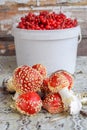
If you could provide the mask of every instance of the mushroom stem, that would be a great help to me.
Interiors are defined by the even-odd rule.
[[[14,100],[16,100],[18,98],[19,94],[17,91],[12,98]]]
[[[87,105],[87,93],[83,92],[79,93],[76,93],[77,97],[78,96],[81,101],[82,105]]]
[[[4,79],[2,83],[3,89],[11,93],[14,93],[15,91],[12,79],[12,77],[8,77],[7,79]]]
[[[84,105],[87,105],[87,97],[85,97],[81,99],[81,103]]]
[[[7,91],[12,92],[16,91],[14,90],[14,86],[12,81],[12,77],[10,78],[9,78],[7,82],[7,86],[5,87],[7,87]]]
[[[65,107],[65,110],[69,110],[70,114],[73,115],[78,114],[80,111],[82,107],[82,105],[80,99],[76,96],[72,90],[68,90],[68,88],[66,87],[64,88],[63,89],[59,91],[59,95],[60,94]]]

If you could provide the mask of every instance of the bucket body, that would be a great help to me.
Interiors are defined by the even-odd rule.
[[[81,34],[80,26],[75,27],[70,29],[56,30],[27,30],[15,28],[13,28],[13,32],[15,43],[16,54],[17,62],[18,66],[26,64],[31,66],[39,63],[44,65],[45,66],[46,66],[48,73],[49,74],[56,71],[61,69],[64,70],[65,70],[73,74],[75,71],[76,62],[78,43],[78,37],[82,35]],[[81,41],[81,38],[80,39]]]

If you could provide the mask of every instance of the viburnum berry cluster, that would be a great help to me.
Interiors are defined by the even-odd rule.
[[[41,64],[36,64],[32,66],[24,65],[20,66],[14,70],[12,77],[9,80],[8,78],[7,86],[7,90],[11,92],[13,91],[16,92],[17,97],[15,99],[15,106],[17,110],[21,113],[28,115],[34,115],[41,111],[41,108],[43,108],[47,110],[49,112],[53,114],[54,113],[58,113],[62,112],[71,108],[71,113],[72,115],[74,110],[75,111],[74,114],[76,114],[80,111],[81,107],[81,105],[78,99],[72,94],[71,89],[73,86],[74,79],[72,75],[68,72],[64,70],[59,70],[55,72],[48,76],[47,74],[47,70],[45,66]],[[72,109],[74,105],[74,101],[75,103],[76,108]]]
[[[24,17],[21,17],[21,19],[19,23],[18,24],[17,28],[25,29],[30,30],[50,30],[61,29],[65,29],[75,27],[78,25],[77,19],[73,19],[69,18],[63,13],[58,13],[60,14],[53,12],[46,11],[42,11],[38,14],[37,14],[30,12]]]

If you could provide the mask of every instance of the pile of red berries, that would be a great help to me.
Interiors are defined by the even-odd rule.
[[[78,23],[76,19],[74,19],[68,18],[65,14],[61,13],[58,14],[54,12],[45,11],[41,11],[38,15],[34,13],[29,12],[25,17],[21,17],[21,19],[19,23],[18,24],[17,28],[25,29],[30,30],[52,30],[59,29],[63,29],[75,27],[79,24]]]

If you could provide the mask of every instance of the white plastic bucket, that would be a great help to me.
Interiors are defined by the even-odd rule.
[[[78,43],[81,41],[81,33],[80,26],[79,26],[72,28],[68,29],[56,30],[30,30],[18,29],[20,28],[13,27],[13,34],[15,42],[16,55],[18,67],[20,65],[28,64],[26,65],[31,65],[31,66],[38,63],[42,64],[46,66],[49,74],[53,72],[58,70],[63,69],[73,74],[75,71],[76,62],[77,52]]]

